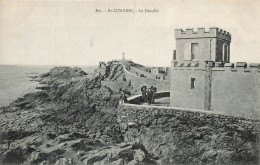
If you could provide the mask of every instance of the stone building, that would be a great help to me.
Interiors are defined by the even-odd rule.
[[[169,69],[168,67],[152,67],[151,70],[151,74],[155,76],[156,78],[165,80],[167,75],[168,75]],[[168,77],[167,81],[169,79]]]
[[[152,67],[151,69],[151,73],[154,75],[164,74],[168,74],[168,69],[170,68],[166,67]]]
[[[159,73],[159,67],[152,67],[151,72],[153,75],[158,75]]]
[[[176,51],[174,51],[173,59],[171,69],[171,106],[193,109],[201,109],[248,117],[259,118],[260,116],[260,64],[256,63],[252,64],[248,64],[244,62],[230,63],[230,52],[231,34],[221,29],[213,27],[207,33],[204,28],[199,28],[196,32],[191,29],[186,29],[186,31],[179,29],[175,29],[176,47]]]
[[[230,60],[230,51],[231,35],[230,33],[214,27],[215,28],[210,28],[208,32],[207,31],[206,33],[204,28],[198,28],[197,32],[194,32],[193,29],[186,29],[186,32],[181,29],[176,29],[175,31],[176,45],[176,55],[174,60],[178,60],[179,63],[191,62],[194,63],[199,63],[199,67],[204,67],[205,65],[204,61],[212,61],[220,63],[228,63]]]

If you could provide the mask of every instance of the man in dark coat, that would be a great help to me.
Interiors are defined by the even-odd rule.
[[[148,87],[147,94],[147,100],[149,106],[152,102],[153,92],[153,91],[152,87],[150,87],[149,89]]]
[[[147,92],[146,94],[147,90],[146,92],[147,88],[146,86],[142,86],[141,89],[142,97],[142,101],[145,102],[147,98]]]
[[[152,85],[153,94],[152,99],[152,103],[154,103],[155,96],[157,91],[157,88],[153,86]]]
[[[157,88],[153,86],[151,86],[147,91],[147,101],[149,105],[153,103],[154,103],[155,96],[157,91]]]

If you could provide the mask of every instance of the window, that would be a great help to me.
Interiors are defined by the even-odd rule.
[[[223,62],[226,62],[227,58],[227,45],[225,43],[223,46]]]
[[[191,78],[191,89],[195,89],[195,78]]]
[[[215,55],[213,49],[215,48],[214,43],[214,42],[211,38],[210,43],[210,58],[213,62]]]
[[[193,60],[194,59],[198,59],[198,43],[192,43],[191,46],[191,59]]]
[[[229,62],[228,48],[228,46],[225,42],[223,45],[223,54],[222,58],[223,56],[223,61],[225,62]]]
[[[173,60],[176,60],[176,50],[174,50],[173,53]]]
[[[184,48],[184,60],[186,61],[190,61],[191,59],[191,43],[185,43]]]
[[[195,59],[199,59],[199,54],[198,43],[185,43],[184,48],[184,59],[185,61],[189,61]]]

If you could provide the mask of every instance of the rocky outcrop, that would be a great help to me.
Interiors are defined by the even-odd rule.
[[[82,155],[86,155],[88,151],[107,146],[109,144],[122,142],[122,139],[119,127],[116,121],[116,109],[122,94],[126,93],[130,93],[128,89],[127,82],[123,81],[123,73],[121,65],[111,65],[109,73],[103,80],[99,77],[92,77],[79,68],[60,67],[56,67],[34,79],[42,84],[40,92],[26,94],[23,98],[19,98],[8,106],[1,108],[0,113],[1,136],[0,141],[1,150],[0,155],[0,164],[9,164],[7,163],[20,164],[24,162],[26,164],[59,164],[62,162],[73,164],[72,158],[75,156],[74,149],[83,151]],[[107,85],[102,85],[101,81],[108,82]],[[101,144],[97,146],[95,141]],[[18,159],[10,159],[15,156]],[[115,86],[112,82],[117,82]],[[94,144],[88,146],[87,143]]]

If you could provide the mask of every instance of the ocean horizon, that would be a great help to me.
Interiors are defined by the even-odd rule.
[[[39,83],[35,81],[30,81],[32,80],[31,76],[37,76],[44,73],[48,72],[51,69],[55,67],[61,67],[58,65],[0,65],[0,107],[6,106],[18,98],[23,96],[28,93],[33,92],[35,92],[39,89],[35,89],[36,87],[41,85]],[[67,66],[69,67],[78,67],[85,71],[87,73],[93,73],[94,71],[98,66],[87,66],[73,65],[69,65]],[[61,66],[66,66],[68,65],[63,65]]]

